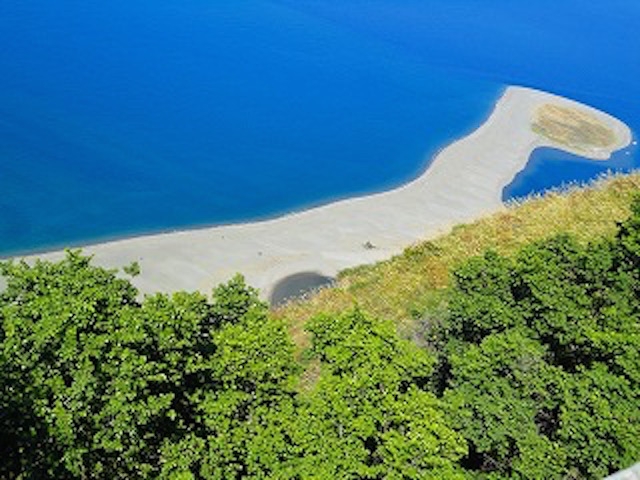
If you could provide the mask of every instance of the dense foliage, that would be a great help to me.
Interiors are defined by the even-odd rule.
[[[239,277],[215,290],[211,304],[201,294],[154,295],[139,303],[129,282],[115,277],[115,273],[91,266],[88,258],[70,252],[64,261],[54,264],[39,261],[33,268],[22,263],[5,265],[4,272],[10,279],[0,307],[3,324],[0,377],[1,387],[3,445],[1,450],[3,476],[12,477],[19,472],[27,478],[120,478],[169,477],[191,471],[200,472],[208,478],[234,478],[262,468],[260,456],[251,454],[269,433],[261,422],[263,414],[292,395],[292,345],[283,326],[268,319],[266,307]]]
[[[640,454],[640,201],[633,205],[633,216],[621,225],[616,239],[582,247],[566,235],[527,246],[512,260],[490,252],[469,262],[455,273],[455,286],[450,305],[450,317],[444,330],[439,388],[455,412],[455,425],[467,440],[470,452],[465,462],[466,468],[493,478],[598,478],[638,460]]]
[[[528,245],[512,258],[489,252],[456,269],[447,314],[431,334],[431,348],[425,349],[399,337],[392,323],[378,320],[357,309],[337,315],[320,315],[306,325],[312,341],[303,364],[318,369],[317,378],[306,389],[297,388],[303,366],[293,356],[293,345],[283,322],[273,319],[255,292],[239,276],[213,290],[210,298],[198,293],[158,294],[141,299],[131,283],[114,272],[93,266],[89,258],[72,251],[61,262],[6,263],[0,268],[8,283],[0,298],[0,478],[232,478],[325,479],[599,478],[640,459],[640,206],[637,201],[630,219],[620,225],[617,237],[583,247],[567,235]],[[137,275],[137,265],[124,270]]]

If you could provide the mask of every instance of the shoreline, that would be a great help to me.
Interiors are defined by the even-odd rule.
[[[102,245],[141,238],[151,237],[219,228],[254,224],[267,222],[281,219],[331,205],[335,203],[373,196],[394,191],[412,183],[423,176],[443,150],[455,143],[465,138],[479,128],[477,124],[469,127],[467,131],[440,147],[436,148],[433,154],[424,156],[421,165],[410,178],[399,183],[385,186],[370,191],[347,194],[337,196],[332,199],[308,203],[299,207],[293,207],[289,210],[243,219],[209,223],[203,222],[198,224],[166,228],[136,233],[127,233],[108,235],[97,238],[76,241],[66,244],[57,244],[0,254],[0,262],[18,259],[33,259],[55,254],[67,250],[82,249],[84,254],[89,249]],[[480,125],[484,124],[494,112],[497,104],[509,86],[505,86],[500,90],[496,100],[489,107],[482,118]]]
[[[131,237],[81,247],[84,253],[94,255],[94,264],[116,269],[135,261],[139,262],[142,273],[131,281],[142,293],[169,292],[180,290],[199,290],[206,293],[214,286],[239,272],[245,276],[247,283],[259,289],[263,298],[269,298],[273,288],[280,280],[295,274],[310,272],[333,278],[342,269],[389,258],[413,243],[444,232],[456,224],[471,220],[500,209],[503,205],[502,190],[526,165],[533,151],[540,147],[551,147],[574,153],[575,149],[557,144],[532,130],[532,117],[537,108],[545,104],[578,109],[588,113],[615,132],[617,143],[609,148],[595,149],[587,154],[583,151],[577,154],[596,160],[606,160],[612,152],[630,144],[633,135],[627,126],[611,116],[574,101],[532,89],[511,86],[506,88],[483,123],[475,130],[438,151],[422,173],[413,180],[394,189],[359,197],[354,197],[256,222],[231,224]],[[63,256],[62,251],[39,254],[19,255],[13,258],[57,260]]]

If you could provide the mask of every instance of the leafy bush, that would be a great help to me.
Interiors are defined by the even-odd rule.
[[[201,294],[154,295],[137,302],[137,293],[128,281],[117,278],[115,272],[91,266],[90,259],[70,251],[61,263],[4,264],[2,273],[8,278],[8,285],[0,300],[3,342],[0,352],[1,424],[4,437],[0,476],[34,478],[141,478],[205,471],[210,478],[232,478],[256,467],[249,453],[253,440],[261,435],[260,419],[272,406],[292,395],[292,375],[295,371],[291,343],[283,325],[268,318],[266,307],[239,277],[215,290],[212,304]]]
[[[470,453],[464,463],[472,470],[500,477],[526,478],[601,477],[623,467],[640,457],[640,350],[640,288],[639,284],[640,248],[640,200],[632,207],[633,215],[621,224],[615,241],[603,241],[582,247],[572,237],[564,235],[526,246],[512,260],[491,252],[470,261],[455,272],[449,319],[442,331],[443,345],[440,370],[445,372],[445,399],[455,407],[457,427],[469,442]]]

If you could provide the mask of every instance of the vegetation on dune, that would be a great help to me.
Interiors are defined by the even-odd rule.
[[[563,145],[579,152],[588,153],[615,145],[617,139],[614,131],[591,114],[575,108],[564,107],[547,103],[537,109],[532,126],[533,131],[547,138],[557,144]]]
[[[0,267],[8,285],[0,295],[0,478],[327,479],[533,479],[600,478],[640,459],[640,204],[630,200],[639,177],[619,177],[593,189],[534,200],[469,226],[458,227],[448,236],[410,248],[403,255],[384,263],[344,273],[340,287],[327,290],[305,304],[292,305],[273,315],[240,275],[215,289],[209,298],[196,292],[140,297],[128,280],[91,264],[90,259],[72,251],[61,262],[5,263]],[[293,319],[294,334],[305,329],[296,349],[283,318]],[[419,343],[405,337],[408,332],[420,331]]]
[[[415,244],[396,257],[371,265],[365,265],[342,272],[335,287],[323,290],[313,297],[302,302],[292,302],[276,311],[278,317],[286,319],[293,338],[301,351],[309,342],[303,327],[309,319],[321,312],[341,312],[355,304],[376,316],[394,321],[407,336],[418,334],[438,319],[446,308],[447,290],[451,284],[451,271],[472,257],[491,249],[503,255],[512,255],[527,244],[567,232],[580,244],[615,235],[618,223],[628,217],[632,198],[640,188],[640,174],[635,174],[605,178],[586,188],[574,188],[512,203],[504,210],[471,223],[457,226],[449,233],[432,240]]]

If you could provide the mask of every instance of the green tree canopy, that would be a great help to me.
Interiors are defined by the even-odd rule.
[[[523,478],[602,477],[635,461],[640,455],[640,337],[640,275],[640,204],[638,200],[628,221],[622,223],[615,239],[584,246],[565,234],[524,247],[512,260],[491,252],[472,260],[455,272],[449,318],[442,331],[443,344],[440,377],[444,378],[445,398],[454,407],[456,424],[469,443],[470,453],[464,463],[472,470],[489,476]]]
[[[2,396],[2,429],[8,437],[3,450],[2,476],[22,475],[28,478],[146,478],[160,475],[201,474],[211,478],[240,478],[250,469],[270,468],[249,455],[252,439],[258,436],[263,412],[292,395],[292,376],[295,372],[291,343],[282,324],[268,318],[266,307],[239,276],[215,290],[212,301],[197,293],[157,294],[138,302],[137,293],[130,283],[117,277],[115,272],[92,266],[89,258],[70,251],[62,262],[8,263],[1,268],[9,283],[0,300],[0,318],[2,322],[2,345],[0,364]]]
[[[316,387],[302,402],[293,436],[302,453],[295,469],[301,478],[404,479],[454,479],[463,477],[462,471],[456,463],[467,450],[463,439],[449,427],[443,403],[425,389],[433,364],[431,356],[410,342],[399,338],[392,324],[370,318],[357,309],[338,316],[320,316],[311,321],[307,328],[313,335],[312,351],[322,362],[322,375]]]

